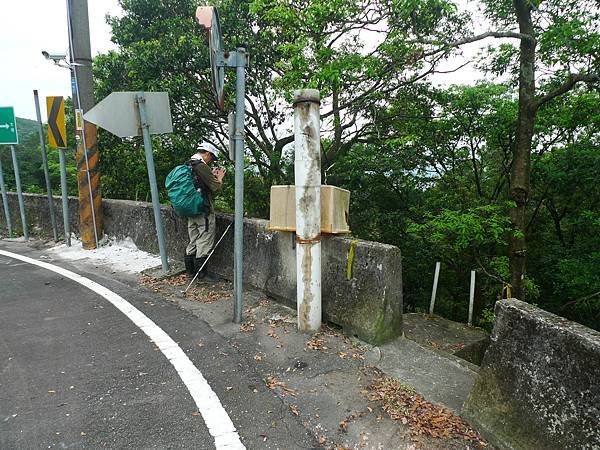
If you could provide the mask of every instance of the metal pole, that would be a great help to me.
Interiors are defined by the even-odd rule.
[[[54,242],[58,241],[58,234],[53,201],[51,183],[49,175],[48,165],[42,120],[40,111],[38,91],[34,90],[33,92],[38,124],[38,129],[40,141],[40,150],[41,148],[43,166],[47,192],[49,211],[53,232]]]
[[[236,103],[235,126],[235,208],[234,231],[234,293],[235,297],[234,308],[234,323],[242,323],[243,281],[243,214],[244,182],[244,130],[245,108],[245,69],[247,58],[246,49],[238,46],[236,54],[237,61],[236,66]]]
[[[320,95],[318,90],[306,89],[294,91],[294,134],[295,156],[294,162],[295,182],[296,231],[297,297],[298,329],[302,331],[320,331],[322,318],[321,291],[321,205],[320,197],[321,183],[320,122]]]
[[[15,179],[20,210],[20,212],[23,230],[23,235],[25,240],[29,239],[27,222],[23,196],[21,186],[19,167],[16,152],[15,146],[11,144],[11,149]]]
[[[436,263],[433,286],[430,303],[429,314],[433,316],[436,297],[438,282],[440,270],[441,263],[440,262],[436,262]]]
[[[59,149],[61,180],[62,208],[63,214],[64,236],[66,245],[70,247],[71,245],[71,236],[69,216],[68,200],[67,177],[66,171],[65,150],[63,149]]]
[[[470,293],[469,303],[468,318],[468,325],[472,327],[473,306],[474,302],[475,280],[475,270],[471,271]]]
[[[164,231],[160,210],[160,204],[155,171],[151,138],[149,128],[145,106],[145,97],[143,93],[138,93],[136,97],[138,108],[145,150],[146,160],[150,185],[155,223],[158,239],[159,248],[162,264],[162,269],[165,274],[169,271],[168,260],[166,250]]]
[[[0,157],[0,187],[2,196],[4,212],[7,226],[8,234],[10,238],[12,235],[12,226],[8,202],[7,192],[4,180],[2,164],[1,159],[1,154]]]

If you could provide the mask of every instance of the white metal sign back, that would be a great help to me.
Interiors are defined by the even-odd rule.
[[[141,136],[141,128],[136,97],[141,92],[114,92],[105,98],[83,116],[86,121],[93,123],[120,137]],[[147,119],[150,134],[170,133],[173,131],[168,92],[144,92]]]

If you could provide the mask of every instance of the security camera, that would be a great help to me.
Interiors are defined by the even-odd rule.
[[[58,64],[58,62],[66,59],[66,54],[59,54],[57,53],[53,54],[46,51],[42,51],[42,54],[46,59],[51,60]]]

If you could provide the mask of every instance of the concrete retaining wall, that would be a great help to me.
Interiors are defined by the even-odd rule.
[[[400,249],[393,246],[335,236],[324,236],[322,242],[322,298],[324,319],[343,327],[346,333],[357,336],[370,343],[380,344],[402,333],[402,277]],[[244,219],[244,282],[263,290],[269,295],[295,308],[296,291],[295,248],[293,233],[267,230],[268,221],[256,219]],[[103,204],[105,233],[116,238],[130,237],[140,249],[154,253],[158,251],[152,208],[151,203],[104,199]],[[169,258],[181,260],[188,240],[186,221],[175,214],[172,208],[164,206],[161,212],[165,227]],[[36,227],[38,233],[51,234],[47,197],[39,195],[25,194],[30,228]],[[233,226],[211,259],[209,269],[228,279],[232,279],[233,269]],[[13,227],[20,227],[18,203],[16,194],[10,193],[9,198]],[[78,231],[78,199],[70,198],[71,230]],[[218,214],[217,219],[217,235],[220,236],[232,219],[230,215]],[[62,233],[61,198],[55,197],[57,223]],[[350,279],[346,276],[351,246],[353,250]],[[5,228],[3,212],[0,212],[1,228]]]
[[[474,387],[463,409],[463,414],[484,436],[500,449],[600,449],[600,333],[517,300],[498,301],[495,310],[496,318],[490,346],[486,353]]]

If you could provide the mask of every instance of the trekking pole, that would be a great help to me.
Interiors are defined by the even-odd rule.
[[[198,270],[196,274],[187,287],[183,293],[187,293],[187,292],[198,276],[207,263],[219,244],[223,239],[230,228],[232,226],[233,222],[227,226],[227,227],[223,234],[218,241],[211,251],[202,265]]]

